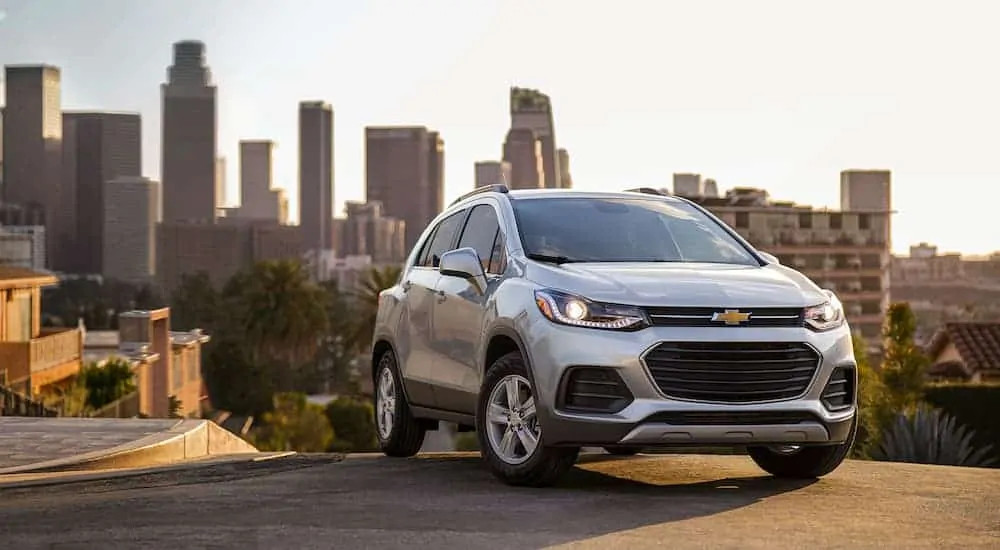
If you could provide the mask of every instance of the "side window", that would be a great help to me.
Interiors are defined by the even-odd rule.
[[[425,267],[438,267],[441,255],[452,249],[452,245],[454,239],[461,227],[461,223],[464,217],[465,211],[463,210],[454,214],[442,220],[438,226],[422,252],[418,265]]]
[[[472,247],[478,254],[484,271],[490,273],[498,273],[492,260],[499,231],[499,222],[494,208],[485,204],[481,204],[474,207],[471,211],[459,243],[459,247]]]

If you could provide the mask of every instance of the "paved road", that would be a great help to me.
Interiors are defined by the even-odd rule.
[[[1000,539],[1000,471],[850,462],[833,475],[815,483],[790,483],[762,477],[745,456],[668,456],[589,460],[573,471],[562,486],[548,489],[517,489],[500,485],[470,456],[426,457],[406,460],[360,457],[337,463],[335,457],[317,455],[154,475],[139,478],[28,489],[0,489],[0,547],[21,549],[226,548],[368,549],[457,548],[491,549],[594,548],[602,550],[654,548],[908,548],[998,548]]]
[[[15,417],[0,417],[0,470],[87,453],[106,450],[169,429],[177,424],[179,420],[133,419],[49,418]]]

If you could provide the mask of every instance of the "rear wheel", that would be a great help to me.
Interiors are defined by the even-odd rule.
[[[426,431],[412,415],[403,391],[394,354],[390,349],[381,356],[376,370],[375,387],[374,412],[377,436],[381,449],[385,455],[395,457],[409,457],[418,453],[423,444]]]
[[[836,469],[849,455],[855,443],[858,426],[856,415],[851,426],[848,438],[844,443],[837,445],[806,447],[798,447],[793,445],[776,447],[747,447],[748,454],[758,466],[770,474],[778,477],[802,479],[814,479],[827,475]]]
[[[482,456],[494,475],[507,484],[526,486],[545,486],[554,482],[574,465],[580,448],[547,447],[544,443],[544,435],[539,424],[533,388],[529,380],[526,367],[520,353],[514,352],[501,357],[488,368],[481,393],[477,418],[477,430]]]

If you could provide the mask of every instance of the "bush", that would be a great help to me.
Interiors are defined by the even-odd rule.
[[[479,451],[480,449],[477,433],[473,431],[468,432],[463,432],[456,434],[455,441],[455,451]]]
[[[979,447],[992,446],[993,450],[992,457],[1000,462],[1000,414],[996,411],[1000,403],[1000,385],[966,384],[944,384],[927,387],[925,391],[925,401],[954,417],[957,421],[975,432],[974,443]]]
[[[85,365],[80,371],[77,379],[79,384],[86,388],[87,398],[86,404],[90,409],[97,410],[122,398],[137,390],[133,371],[131,365],[125,360],[117,357],[109,360],[103,365],[92,363]]]
[[[264,414],[262,419],[265,424],[256,430],[251,440],[261,451],[325,452],[334,438],[334,433],[322,407],[307,402],[305,394],[297,393],[283,393],[275,395],[273,410]]]
[[[326,416],[336,435],[330,450],[337,452],[364,452],[378,450],[378,444],[372,402],[366,399],[351,397],[339,397],[327,405],[325,412]]]
[[[975,433],[959,423],[956,419],[940,410],[922,405],[910,412],[898,414],[883,435],[883,440],[871,455],[877,460],[939,465],[978,467],[994,465],[991,455],[994,449],[984,446],[978,446],[974,443]]]

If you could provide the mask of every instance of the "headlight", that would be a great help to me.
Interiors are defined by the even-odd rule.
[[[843,307],[841,303],[834,293],[828,290],[823,290],[830,299],[822,304],[806,308],[805,313],[805,320],[808,326],[814,330],[819,331],[826,331],[834,329],[842,325],[844,321]]]
[[[553,290],[536,290],[535,295],[535,301],[538,308],[545,317],[554,322],[567,325],[580,327],[611,330],[636,330],[646,325],[646,318],[643,312],[639,308],[632,306],[609,304],[594,302],[584,298]]]

